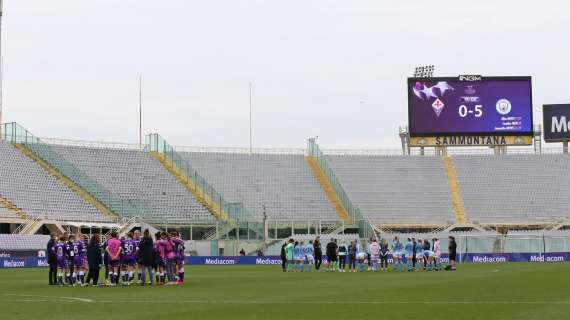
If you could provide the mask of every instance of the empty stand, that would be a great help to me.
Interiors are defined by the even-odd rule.
[[[200,204],[196,201],[190,193],[179,184],[177,180],[164,169],[161,164],[147,153],[137,150],[123,149],[86,147],[63,145],[51,145],[52,149],[57,152],[111,192],[123,200],[143,203],[150,212],[146,213],[143,218],[146,222],[165,224],[187,224],[200,221],[213,221],[211,214]]]
[[[42,169],[35,163],[17,150],[7,142],[0,141],[0,194],[21,209],[30,217],[42,217],[52,219],[75,221],[108,221],[99,211]]]
[[[50,235],[32,235],[10,234],[0,234],[0,249],[13,250],[46,250],[47,243],[50,239]]]
[[[0,218],[9,219],[21,219],[22,217],[13,211],[0,205]]]
[[[390,224],[443,224],[454,220],[454,216],[450,192],[442,158],[438,157],[388,156],[350,155],[327,155],[327,160],[347,192],[354,205],[358,206],[365,217],[377,223]]]
[[[338,216],[328,201],[324,193],[305,160],[303,154],[259,154],[225,153],[179,152],[208,181],[230,202],[242,202],[247,211],[253,216],[261,220],[263,213],[263,206],[265,205],[267,216],[272,219],[290,219],[295,220],[318,219],[339,220]]]
[[[453,156],[459,185],[464,203],[467,217],[482,223],[502,223],[517,224],[548,222],[558,219],[570,219],[570,156],[561,154],[533,155],[473,156]]]

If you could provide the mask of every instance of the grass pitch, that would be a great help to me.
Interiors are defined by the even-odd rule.
[[[186,266],[187,282],[184,286],[92,288],[47,286],[47,269],[0,269],[0,319],[138,319],[323,319],[327,318],[424,319],[570,319],[570,264],[512,263],[511,264],[461,265],[457,272],[383,273],[282,273],[279,266]]]

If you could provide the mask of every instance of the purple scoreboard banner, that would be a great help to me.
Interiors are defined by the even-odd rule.
[[[462,263],[495,263],[518,262],[565,262],[570,261],[570,254],[565,252],[559,253],[547,253],[543,254],[535,253],[511,253],[499,254],[471,253],[459,255],[458,257]],[[273,265],[281,265],[281,258],[277,256],[256,257],[252,256],[193,256],[186,259],[186,263],[190,265]],[[11,257],[0,257],[0,268],[48,267],[46,258],[40,257],[28,257],[15,256]],[[441,258],[441,263],[448,263],[449,259],[447,254],[443,254]],[[389,255],[388,262],[393,263],[392,255]],[[326,263],[326,259],[323,259],[323,263]]]
[[[408,109],[409,131],[411,137],[454,136],[493,136],[497,135],[510,136],[524,135],[529,136],[533,134],[533,123],[531,77],[499,77],[461,76],[457,78],[451,77],[425,78],[408,78]]]

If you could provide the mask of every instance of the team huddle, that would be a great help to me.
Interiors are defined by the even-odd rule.
[[[350,244],[342,243],[338,244],[337,239],[332,239],[326,246],[327,272],[346,272],[346,263],[348,263],[348,272],[364,272],[367,265],[369,271],[375,272],[379,270],[384,271],[388,270],[389,255],[392,255],[393,271],[441,271],[441,242],[438,238],[421,240],[413,238],[407,238],[407,242],[403,242],[396,236],[390,245],[386,239],[377,240],[371,238],[366,244],[362,245],[356,240],[351,241]],[[283,272],[302,272],[306,269],[310,272],[319,270],[323,260],[323,254],[319,236],[314,241],[310,241],[306,244],[302,241],[295,241],[291,239],[283,244],[281,252]],[[447,270],[455,270],[456,250],[457,246],[454,237],[450,237],[449,252],[450,265]]]
[[[105,286],[128,285],[135,283],[135,273],[137,277],[137,284],[146,285],[146,276],[147,272],[149,276],[149,284],[153,284],[153,272],[155,276],[157,284],[182,284],[184,280],[184,243],[178,232],[159,232],[155,234],[155,242],[151,237],[148,230],[144,230],[144,234],[141,238],[140,231],[136,230],[119,239],[117,232],[112,232],[109,239],[102,244],[99,235],[94,235],[88,243],[83,234],[65,234],[53,239],[48,244],[48,251],[54,258],[53,265],[57,271],[56,279],[52,279],[51,268],[52,264],[50,264],[50,284],[67,285],[74,286],[79,285],[84,286],[93,281],[93,285],[98,285],[99,270],[101,266],[105,265]]]

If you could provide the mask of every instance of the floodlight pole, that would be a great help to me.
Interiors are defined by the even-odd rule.
[[[2,95],[3,93],[2,86],[3,88],[3,83],[2,56],[2,48],[1,27],[3,11],[3,0],[0,0],[0,124],[2,124],[3,99]],[[0,129],[0,141],[2,138],[2,133]]]
[[[139,148],[142,152],[143,147],[142,149],[142,75],[140,75],[139,78]]]
[[[252,82],[249,82],[249,152],[251,156],[253,152],[252,149],[253,149],[252,144]]]

